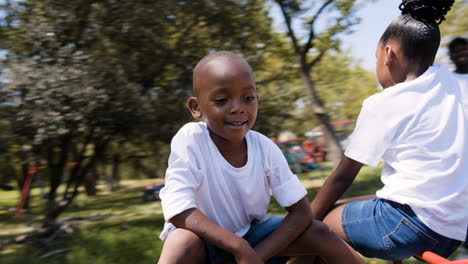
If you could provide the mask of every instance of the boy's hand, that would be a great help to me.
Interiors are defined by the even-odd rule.
[[[259,264],[263,262],[259,255],[256,253],[246,240],[222,228],[207,218],[202,212],[195,208],[191,208],[177,215],[170,219],[171,223],[178,228],[182,228],[191,231],[203,239],[220,248],[230,252],[233,254],[237,262],[241,264]]]
[[[243,240],[244,241],[241,246],[237,252],[232,252],[235,257],[237,263],[240,264],[260,264],[264,263],[262,260],[249,244],[248,245],[247,241]]]

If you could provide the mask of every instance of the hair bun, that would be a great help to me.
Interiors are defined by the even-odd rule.
[[[417,19],[424,19],[435,22],[439,25],[444,19],[445,21],[445,16],[450,9],[453,4],[455,0],[403,0],[399,7],[403,14],[409,14]]]

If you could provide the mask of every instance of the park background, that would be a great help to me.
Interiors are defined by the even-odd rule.
[[[375,49],[379,38],[390,21],[399,13],[397,0],[325,0],[309,1],[199,0],[195,1],[41,0],[0,1],[0,263],[156,263],[163,243],[158,238],[164,222],[160,201],[142,201],[144,187],[163,183],[171,139],[180,126],[192,120],[185,106],[186,98],[191,95],[191,72],[197,61],[206,54],[218,50],[231,50],[244,56],[253,67],[259,93],[259,115],[254,129],[274,139],[287,130],[303,140],[306,132],[321,132],[327,140],[328,160],[319,164],[321,169],[297,174],[308,190],[310,201],[342,155],[341,142],[351,133],[353,126],[331,126],[335,121],[356,119],[364,98],[380,90],[374,73]],[[468,31],[468,1],[464,0],[456,3],[441,26],[442,42],[437,60],[451,67],[445,47],[454,36],[466,36]],[[380,168],[364,167],[345,197],[372,193],[381,187]],[[269,213],[281,215],[286,212],[273,200]],[[21,193],[25,186],[30,190],[23,202]],[[387,263],[376,259],[368,259],[368,263]]]

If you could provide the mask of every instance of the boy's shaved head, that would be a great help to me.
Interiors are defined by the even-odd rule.
[[[255,80],[250,66],[243,58],[231,52],[225,51],[221,51],[209,55],[203,58],[196,66],[193,72],[193,97],[188,98],[187,105],[192,115],[196,119],[202,118],[210,132],[210,136],[213,140],[218,148],[221,146],[230,148],[235,145],[241,148],[245,148],[245,135],[251,129],[255,122],[258,110],[258,97],[255,85]]]
[[[199,61],[194,69],[193,74],[193,94],[197,97],[199,93],[200,88],[200,79],[202,79],[205,72],[213,67],[218,68],[224,65],[229,64],[241,64],[248,72],[253,78],[252,70],[249,64],[243,58],[236,54],[232,52],[228,51],[220,51],[213,53],[206,56]]]

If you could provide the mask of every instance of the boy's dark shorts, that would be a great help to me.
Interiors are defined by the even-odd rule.
[[[262,241],[268,236],[279,226],[283,219],[282,217],[268,216],[265,220],[261,221],[254,220],[251,224],[251,226],[247,233],[243,237],[253,248]],[[207,263],[213,264],[219,262],[227,262],[236,263],[234,257],[231,253],[221,249],[215,246],[210,243],[205,241],[204,243],[207,251]],[[282,264],[286,263],[289,259],[289,257],[282,257],[278,258],[272,258],[264,263],[271,264]]]

